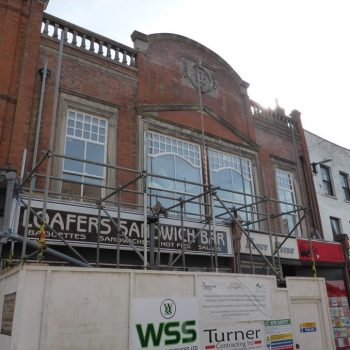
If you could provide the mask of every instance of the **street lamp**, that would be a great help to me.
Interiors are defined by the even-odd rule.
[[[317,162],[312,162],[311,164],[312,168],[312,172],[315,174],[319,173],[318,172],[317,169],[317,165],[322,164],[328,163],[329,162],[333,160],[331,159],[327,159]]]

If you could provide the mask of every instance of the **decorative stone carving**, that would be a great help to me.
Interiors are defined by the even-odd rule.
[[[215,89],[216,83],[213,78],[213,74],[208,68],[203,66],[200,62],[197,63],[185,58],[183,64],[184,75],[193,86],[198,90],[199,86],[202,93],[208,93]]]

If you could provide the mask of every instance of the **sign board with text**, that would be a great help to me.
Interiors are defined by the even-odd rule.
[[[266,348],[270,350],[293,350],[293,339],[292,328],[290,319],[279,319],[277,320],[271,320],[263,322],[265,326],[266,342]]]
[[[192,297],[182,298],[169,297],[165,298],[137,298],[133,299],[131,320],[130,327],[131,331],[130,344],[130,350],[151,350],[155,349],[160,350],[186,349],[191,350],[199,350],[200,346],[199,323],[197,302],[196,298]]]
[[[343,251],[340,243],[336,242],[329,242],[312,240],[311,243],[313,255],[313,258],[317,261],[329,262],[342,263],[345,261]],[[309,241],[305,239],[297,239],[299,255],[300,260],[307,261],[311,261],[312,258]]]
[[[73,245],[78,246],[96,246],[98,235],[98,213],[96,207],[77,205],[55,202],[48,202],[46,216],[46,222],[61,236],[67,241]],[[186,221],[184,224],[184,239],[186,250],[192,254],[209,255],[213,252],[213,242],[209,231],[204,228],[202,224]],[[131,249],[128,241],[125,236],[138,248],[142,251],[144,244],[144,225],[143,216],[138,213],[121,212],[121,230],[124,235],[120,235],[120,243],[121,249]],[[182,250],[183,241],[180,220],[164,218],[160,217],[160,247],[161,251],[173,251]],[[115,249],[117,242],[117,229],[106,215],[102,215],[100,226],[100,243],[102,248],[111,248]],[[217,250],[219,256],[233,256],[230,231],[229,227],[221,226],[217,226],[216,231]],[[39,219],[31,213],[29,221],[28,237],[31,239],[38,239],[40,224]],[[25,220],[26,210],[21,206],[18,219],[18,234],[23,236],[25,228]],[[46,230],[46,239],[52,244],[61,244],[61,240],[52,232]],[[32,201],[32,207],[35,212],[40,215],[42,214],[42,201]],[[117,211],[113,208],[108,210],[109,215],[117,222]],[[158,225],[155,225],[155,246],[158,247]]]
[[[234,276],[228,279],[223,279],[219,277],[211,276],[200,276],[197,280],[197,292],[200,308],[200,319],[206,322],[248,321],[267,320],[271,318],[271,294],[269,281],[265,279],[251,276],[247,277],[241,276]]]
[[[202,349],[208,350],[213,349],[251,350],[266,350],[264,327],[263,321],[256,321],[252,322],[241,322],[213,323],[201,324],[201,341]]]
[[[281,258],[298,260],[299,258],[297,242],[294,237],[289,237],[283,244],[279,250],[279,254]],[[271,256],[271,249],[270,238],[268,234],[250,232],[250,237],[254,242],[260,251],[266,256]],[[249,245],[249,241],[245,235],[243,234],[241,238],[241,253],[250,254]],[[259,255],[259,253],[251,243],[251,250],[253,255]],[[286,236],[277,236],[278,245],[284,241],[285,237]],[[273,248],[275,251],[276,244],[274,235],[272,235]],[[277,256],[277,253],[274,255]]]

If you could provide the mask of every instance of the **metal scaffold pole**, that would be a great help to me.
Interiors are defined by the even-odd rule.
[[[147,243],[148,237],[147,220],[147,216],[148,208],[147,203],[148,199],[147,194],[147,174],[144,170],[143,183],[143,213],[144,217],[143,224],[143,240],[144,258],[143,256],[144,269],[147,269],[148,264],[147,253]]]

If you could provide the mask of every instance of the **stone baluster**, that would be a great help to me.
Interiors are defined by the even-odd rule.
[[[72,43],[70,44],[77,46],[77,33],[74,29],[72,33],[73,33]]]
[[[82,38],[81,48],[86,49],[86,34],[84,34],[83,33]]]
[[[66,27],[65,26],[62,30],[61,35],[65,36],[64,37],[64,42],[67,42],[68,40],[68,28]]]
[[[48,14],[44,14],[44,18],[42,23],[41,30],[42,34],[50,37],[54,39],[58,39],[63,38],[64,42],[84,50],[87,50],[107,59],[112,60],[117,63],[121,63],[124,65],[132,67],[136,67],[136,61],[137,57],[135,52],[130,48],[128,48],[123,45],[108,39],[104,40],[102,36],[93,33],[89,31],[64,21],[59,20]]]
[[[43,34],[48,35],[49,23],[50,23],[49,20],[45,20],[44,24],[45,23],[44,27]]]
[[[103,42],[101,41],[99,41],[99,45],[98,54],[104,55],[103,54]]]
[[[58,30],[59,26],[56,22],[54,25],[53,39],[54,38],[58,39]]]
[[[115,49],[115,56],[114,60],[118,62],[120,62],[119,55],[119,49],[117,46]]]
[[[94,51],[94,47],[95,39],[92,37],[90,37],[90,46],[89,51],[95,52]]]
[[[127,53],[124,49],[123,52],[123,58],[122,62],[123,64],[127,64]]]
[[[107,53],[106,57],[109,58],[111,58],[111,45],[109,44],[107,44]]]

